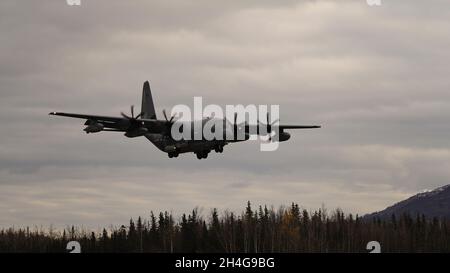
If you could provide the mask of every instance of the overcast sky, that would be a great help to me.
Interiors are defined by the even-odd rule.
[[[126,223],[130,217],[148,216],[151,211],[169,210],[179,215],[197,206],[206,214],[214,207],[240,212],[249,199],[255,204],[279,206],[297,202],[305,209],[317,209],[324,203],[329,210],[339,207],[349,212],[362,214],[382,209],[419,191],[449,184],[450,170],[450,52],[450,1],[383,0],[381,7],[369,7],[365,0],[331,1],[324,0],[308,1],[141,1],[83,0],[80,7],[68,6],[65,0],[26,1],[2,0],[0,7],[0,227],[32,225],[61,226],[75,224],[93,228]],[[194,96],[203,96],[204,103],[227,104],[280,104],[281,123],[322,124],[323,129],[292,132],[291,140],[281,144],[277,152],[260,152],[258,142],[227,145],[223,154],[212,153],[207,160],[197,160],[194,154],[185,154],[171,160],[144,138],[129,139],[118,133],[86,134],[82,131],[84,120],[47,116],[50,110],[116,116],[134,103],[139,109],[142,85],[146,79],[150,82],[159,117],[162,111],[180,103],[192,105]]]

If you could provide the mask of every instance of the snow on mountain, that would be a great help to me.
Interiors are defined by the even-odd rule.
[[[381,211],[366,215],[364,218],[369,219],[374,217],[378,217],[382,219],[389,219],[394,214],[400,216],[406,213],[412,215],[410,216],[423,215],[429,219],[436,217],[450,219],[450,184],[449,184],[430,191],[426,190],[415,195],[407,199],[397,203]]]

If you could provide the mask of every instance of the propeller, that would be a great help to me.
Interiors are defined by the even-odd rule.
[[[265,124],[261,123],[258,119],[258,133],[260,133],[259,127],[262,125],[267,127],[267,131],[269,135],[268,142],[272,141],[272,128],[278,121],[279,123],[279,119],[276,120],[271,123],[270,122],[270,114],[271,113],[267,112],[266,118],[266,122]]]
[[[172,126],[175,121],[174,120],[176,117],[176,115],[172,115],[169,120],[165,109],[163,109],[162,112],[164,117],[166,121],[165,127],[166,125],[165,131],[166,129],[165,133],[169,135],[170,135],[171,130]]]
[[[139,113],[135,118],[134,115],[134,105],[131,105],[130,109],[131,111],[131,117],[122,112],[121,113],[122,116],[128,119],[138,119],[143,113],[144,112]]]
[[[169,118],[168,120],[167,114],[164,108],[163,111],[162,110],[164,116],[166,120],[169,124],[172,124],[174,119],[176,116],[176,115],[171,116],[170,120]]]
[[[138,119],[143,115],[143,111],[136,116],[134,116],[134,105],[131,105],[130,109],[131,115],[131,117],[122,112],[121,113],[122,116],[128,120],[128,124],[126,130],[125,136],[132,138],[133,137],[137,137],[145,135],[148,131],[143,121]]]
[[[136,125],[139,124],[139,123],[138,119],[142,116],[143,112],[139,113],[135,118],[134,113],[134,105],[131,105],[130,109],[131,113],[131,117],[122,112],[121,111],[121,115],[125,118],[129,120],[132,125]]]
[[[237,119],[238,113],[235,112],[233,118],[233,123],[228,120],[229,119],[225,119],[228,124],[233,127],[234,138],[236,139],[237,137],[238,131],[242,129],[240,126],[243,124],[245,125],[243,126],[247,125],[247,122],[245,120],[244,122],[239,124],[237,123]],[[247,130],[246,133],[248,133]]]
[[[228,121],[226,122],[235,128],[237,127],[237,114],[235,111],[233,118],[233,123],[231,122],[227,119],[224,120]]]

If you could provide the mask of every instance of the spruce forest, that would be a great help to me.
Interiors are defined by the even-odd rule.
[[[369,241],[379,241],[382,252],[450,252],[450,221],[441,219],[429,219],[422,215],[392,215],[391,219],[367,218],[345,213],[339,209],[329,212],[323,208],[312,212],[301,209],[298,204],[293,203],[289,206],[276,209],[261,205],[254,210],[248,201],[246,208],[239,214],[227,211],[220,212],[215,208],[202,217],[196,208],[190,213],[177,218],[167,212],[154,213],[150,212],[148,216],[130,220],[128,224],[115,227],[105,228],[99,232],[94,232],[72,226],[62,230],[35,228],[3,228],[0,232],[0,252],[68,252],[65,247],[69,241],[79,241],[83,252],[178,252],[188,252],[203,253],[207,252],[236,253],[321,252],[368,252],[366,246]]]

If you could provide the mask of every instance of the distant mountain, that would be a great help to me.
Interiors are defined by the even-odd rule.
[[[390,219],[393,215],[400,216],[405,213],[407,213],[414,217],[418,214],[425,215],[426,218],[431,219],[435,217],[440,218],[450,219],[450,184],[431,191],[425,191],[417,194],[407,199],[397,203],[381,211],[370,214],[364,216],[365,219],[369,219],[376,217],[383,219]]]

